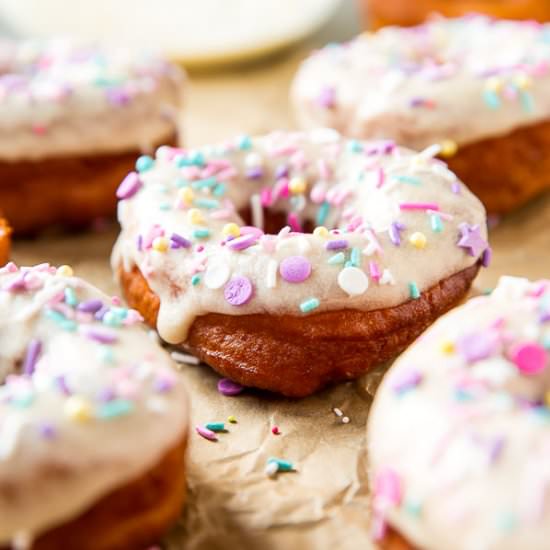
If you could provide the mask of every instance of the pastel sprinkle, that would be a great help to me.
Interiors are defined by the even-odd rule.
[[[336,265],[343,264],[345,261],[345,255],[342,251],[330,257],[327,262],[331,265]]]
[[[26,353],[23,362],[22,367],[22,371],[24,375],[28,376],[32,376],[35,370],[36,364],[41,353],[42,349],[42,342],[37,339],[32,339],[29,343],[27,347]]]
[[[440,206],[436,203],[427,203],[429,202],[424,203],[404,202],[399,204],[399,209],[405,211],[424,210],[429,210],[438,211]]]
[[[355,296],[363,294],[368,288],[368,277],[365,272],[358,268],[353,266],[349,267],[345,267],[339,274],[337,279],[339,287],[350,296]]]
[[[308,279],[312,271],[311,262],[306,258],[302,256],[291,256],[282,260],[279,267],[279,273],[284,280],[290,283],[300,283]]]
[[[348,248],[348,241],[343,239],[339,239],[341,240],[332,240],[327,242],[325,246],[326,250],[335,250],[344,249]]]
[[[237,418],[233,415],[229,415],[231,416],[228,416],[227,420],[229,423],[233,423],[233,424],[237,423]]]
[[[222,422],[214,422],[210,423],[206,423],[205,428],[212,431],[213,432],[221,432],[225,431],[225,424]]]
[[[116,197],[121,200],[125,200],[130,198],[134,196],[141,188],[143,184],[136,172],[130,172],[124,179],[119,186],[116,192]]]
[[[432,214],[430,217],[431,227],[432,231],[436,232],[437,233],[441,232],[443,230],[443,226],[441,218],[441,216],[437,214]]]
[[[196,238],[201,239],[208,238],[210,235],[210,230],[206,228],[198,228],[200,229],[195,229],[193,232],[193,236]]]
[[[193,286],[197,286],[201,281],[201,276],[198,274],[194,274],[191,279],[191,283]]]
[[[409,290],[409,294],[412,299],[416,299],[420,298],[420,292],[416,283],[417,282],[412,281],[408,283]]]
[[[152,157],[148,155],[142,155],[137,159],[136,164],[136,170],[141,173],[145,172],[151,169],[154,165],[154,161]]]
[[[546,367],[548,363],[548,353],[544,347],[535,342],[523,342],[514,344],[510,350],[510,359],[514,362],[521,373],[527,375],[535,375],[543,371]]]
[[[234,396],[238,395],[243,392],[244,388],[243,386],[236,382],[227,378],[223,378],[218,381],[217,386],[218,392],[225,396]]]
[[[204,438],[210,441],[214,441],[214,442],[218,440],[217,436],[215,432],[203,426],[196,426],[195,428],[197,433]]]
[[[241,306],[246,304],[252,297],[254,289],[251,280],[245,276],[236,276],[227,283],[224,288],[224,296],[227,302],[234,306]]]
[[[300,310],[304,313],[308,313],[314,310],[320,306],[320,301],[316,298],[310,298],[310,299],[303,301],[300,305]]]
[[[272,463],[277,465],[277,471],[280,472],[289,472],[294,470],[294,468],[293,463],[287,460],[282,459],[274,457],[270,457],[267,461],[267,465],[268,464]]]

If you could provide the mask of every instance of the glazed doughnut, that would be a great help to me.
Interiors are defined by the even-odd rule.
[[[292,97],[299,122],[303,127],[330,126],[351,137],[362,139],[389,137],[408,147],[419,149],[438,142],[441,157],[448,159],[449,166],[483,202],[490,213],[505,213],[526,202],[550,186],[547,176],[550,166],[550,45],[548,38],[550,26],[533,22],[501,21],[475,15],[457,19],[434,19],[421,26],[411,28],[389,27],[372,34],[363,34],[345,45],[330,45],[315,53],[303,63],[293,83]]]
[[[367,437],[373,496],[374,531],[385,549],[472,549],[510,550],[522,548],[547,550],[550,531],[550,508],[548,497],[550,434],[550,281],[530,282],[524,279],[503,276],[492,295],[475,298],[440,319],[394,363],[378,390],[369,416]]]
[[[0,206],[17,234],[30,233],[50,225],[84,226],[99,217],[114,214],[116,208],[115,191],[120,180],[133,166],[139,154],[152,151],[163,142],[176,144],[178,129],[177,110],[181,102],[183,76],[178,68],[150,55],[131,53],[124,50],[72,45],[63,41],[0,41]]]
[[[188,408],[187,395],[169,357],[143,330],[139,313],[121,306],[119,300],[108,297],[82,280],[72,276],[68,265],[57,269],[44,265],[19,269],[9,262],[0,273],[0,548],[107,550],[140,549],[157,542],[159,537],[179,515],[185,492],[184,455],[187,439]]]
[[[6,220],[0,216],[0,267],[4,265],[9,259],[11,229]]]
[[[139,173],[131,172],[118,189],[121,230],[111,261],[127,299],[168,343],[186,347],[220,373],[244,385],[266,389],[294,397],[305,396],[332,382],[356,378],[373,365],[392,359],[430,323],[464,296],[482,263],[489,261],[485,215],[482,205],[440,161],[432,159],[433,147],[417,154],[388,142],[345,141],[333,129],[302,133],[276,132],[260,137],[243,136],[220,145],[191,150],[160,148],[153,163]]]

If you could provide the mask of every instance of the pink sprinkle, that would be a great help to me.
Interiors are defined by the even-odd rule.
[[[436,203],[417,203],[407,202],[405,203],[400,203],[399,206],[400,210],[425,210],[439,211],[439,205]]]
[[[443,212],[430,209],[429,208],[426,212],[431,215],[436,214],[440,216],[440,218],[446,221],[450,221],[454,219],[454,216],[450,214]]]
[[[229,209],[220,209],[222,210],[217,210],[210,213],[210,217],[213,219],[224,220],[224,219],[228,219],[233,215],[233,211]]]
[[[272,189],[268,187],[266,187],[261,190],[260,195],[261,205],[265,208],[270,206],[273,204],[273,200]]]
[[[272,193],[273,201],[275,201],[280,198],[288,198],[289,194],[289,178],[281,178],[274,185]]]
[[[119,186],[116,192],[116,197],[121,200],[129,199],[135,195],[141,188],[143,184],[136,172],[130,172],[124,179]]]
[[[325,189],[324,185],[322,183],[314,185],[310,193],[310,198],[314,204],[319,204],[323,202],[324,202],[326,193],[325,194]]]
[[[376,182],[377,180],[376,187],[377,188],[381,188],[385,182],[385,173],[382,167],[379,167],[377,171],[377,175]]]
[[[240,394],[244,389],[244,387],[238,383],[230,379],[226,378],[223,378],[218,381],[217,388],[220,393],[225,396],[235,396]]]
[[[516,344],[511,348],[510,353],[511,360],[515,363],[520,372],[526,375],[535,375],[544,370],[547,365],[548,361],[547,353],[544,347],[535,342],[526,342]]]
[[[378,509],[387,507],[388,506],[398,506],[401,502],[403,494],[402,493],[401,481],[398,474],[393,469],[386,467],[377,473],[374,483],[374,493]]]
[[[293,212],[288,214],[288,217],[287,222],[293,231],[301,233],[302,232],[302,228],[299,221],[298,217],[296,213]]]
[[[208,440],[213,441],[217,441],[218,439],[216,433],[202,426],[196,426],[196,430],[199,435]]]
[[[281,433],[278,427],[279,426],[273,426],[271,430],[274,435],[280,435]]]
[[[369,272],[371,277],[374,281],[378,283],[381,277],[381,274],[378,265],[375,261],[370,261],[369,264]]]
[[[219,174],[215,177],[218,181],[223,182],[227,181],[237,176],[237,171],[234,167],[230,167],[218,173]]]
[[[329,165],[326,160],[322,159],[321,158],[318,162],[318,167],[319,175],[324,181],[331,179],[332,175],[332,171]]]
[[[47,129],[45,126],[41,125],[33,125],[32,128],[32,132],[36,135],[42,136],[46,134],[47,130]]]

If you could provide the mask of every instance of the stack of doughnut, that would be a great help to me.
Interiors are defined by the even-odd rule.
[[[302,64],[293,85],[292,97],[299,122],[304,127],[330,126],[355,139],[391,138],[401,145],[419,150],[435,143],[440,145],[439,156],[448,160],[449,166],[483,202],[490,213],[505,214],[550,187],[550,39],[550,26],[532,22],[495,20],[484,16],[473,15],[456,19],[435,19],[413,28],[387,27],[373,34],[365,33],[345,45],[331,44],[316,52]]]
[[[48,41],[0,42],[0,206],[17,234],[32,233],[51,225],[84,226],[97,218],[114,214],[116,206],[114,195],[117,185],[143,151],[151,151],[164,142],[176,144],[178,135],[178,109],[181,103],[183,76],[178,68],[150,54],[131,53],[125,50],[73,45],[65,41],[52,40]]]
[[[188,404],[186,392],[165,351],[149,338],[140,323],[141,316],[73,275],[67,265],[57,269],[44,265],[19,269],[12,262],[0,270],[0,548],[107,550],[143,549],[154,543],[179,514],[185,493],[184,455],[187,439]]]
[[[421,548],[427,550],[479,548],[508,550],[521,549],[547,550],[550,533],[550,507],[548,497],[550,478],[550,280],[530,282],[526,279],[503,277],[491,295],[475,298],[436,322],[391,368],[379,388],[369,416],[367,436],[373,495],[374,531],[383,548],[404,550]]]
[[[392,359],[441,314],[463,299],[481,264],[487,264],[491,255],[486,239],[486,220],[483,206],[442,162],[434,158],[437,147],[416,153],[387,141],[364,142],[344,139],[337,132],[325,129],[304,133],[279,132],[252,138],[246,135],[221,144],[190,150],[162,147],[125,178],[118,191],[121,232],[111,260],[129,304],[138,310],[167,343],[186,347],[220,373],[240,383],[294,397],[304,397],[331,383],[356,378],[373,366]]]

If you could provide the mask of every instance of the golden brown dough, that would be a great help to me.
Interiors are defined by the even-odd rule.
[[[8,261],[9,257],[10,247],[11,233],[11,229],[6,220],[0,217],[0,266],[2,266]]]

